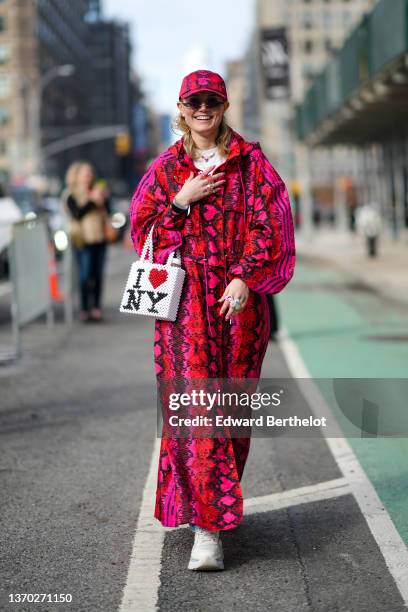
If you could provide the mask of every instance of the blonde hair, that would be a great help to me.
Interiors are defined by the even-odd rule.
[[[190,128],[187,124],[183,116],[179,113],[173,122],[172,128],[174,132],[182,133],[184,137],[183,144],[187,153],[192,159],[196,159],[197,155],[194,149],[195,145]],[[221,155],[228,155],[230,142],[232,134],[232,128],[227,123],[224,115],[223,115],[215,142]]]
[[[84,193],[84,191],[82,187],[78,185],[77,180],[79,172],[83,166],[87,166],[91,171],[93,175],[93,184],[95,183],[96,177],[96,173],[95,169],[93,165],[87,161],[83,160],[79,160],[71,164],[68,169],[65,176],[65,180],[67,188],[67,191],[73,195],[79,204],[82,204],[86,202],[88,198],[88,193]]]
[[[72,189],[76,183],[76,179],[80,165],[80,162],[73,162],[68,168],[65,175],[65,182],[68,189]]]

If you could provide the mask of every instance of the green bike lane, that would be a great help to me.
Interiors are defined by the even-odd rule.
[[[404,385],[391,380],[385,381],[379,379],[407,379],[408,339],[407,331],[408,305],[399,304],[382,296],[336,267],[321,260],[299,257],[294,277],[286,290],[278,296],[278,307],[281,324],[288,332],[295,343],[311,375],[327,400],[348,441],[387,510],[403,540],[408,546],[408,476],[407,472],[408,440],[402,433],[408,431],[406,425]],[[349,379],[340,384],[351,389],[362,386],[370,400],[374,403],[376,394],[380,399],[379,435],[362,435],[357,422],[351,423],[333,399],[333,379]],[[392,431],[399,432],[400,437],[380,435],[388,430],[386,421],[394,419]],[[394,394],[393,413],[387,414],[387,393]],[[357,379],[372,379],[361,383]],[[354,401],[349,393],[350,405]],[[356,404],[355,415],[359,412]]]

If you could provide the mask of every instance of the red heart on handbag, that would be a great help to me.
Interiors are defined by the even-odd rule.
[[[150,271],[149,276],[149,280],[152,286],[155,288],[162,284],[166,281],[168,276],[168,272],[166,270],[160,269],[154,269],[154,268]]]

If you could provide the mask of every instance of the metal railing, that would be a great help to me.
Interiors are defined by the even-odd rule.
[[[12,342],[10,347],[1,347],[0,352],[0,365],[18,359],[22,356],[22,344],[21,329],[45,314],[48,328],[54,327],[54,317],[53,300],[50,287],[50,265],[55,266],[55,261],[49,259],[55,255],[50,250],[46,215],[39,214],[36,218],[15,222],[12,227],[12,239],[8,250],[10,279],[8,284],[9,288],[7,292],[10,296]],[[77,284],[77,268],[75,264],[70,242],[64,252],[63,261],[63,301],[64,323],[70,325],[73,321],[73,301]],[[51,272],[57,275],[56,269]]]

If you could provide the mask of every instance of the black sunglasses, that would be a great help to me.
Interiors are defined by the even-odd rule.
[[[192,108],[190,109],[198,110],[201,106],[204,103],[207,108],[215,108],[223,104],[224,101],[214,96],[210,96],[207,98],[202,98],[193,96],[185,101],[180,100],[183,105],[187,108]]]

